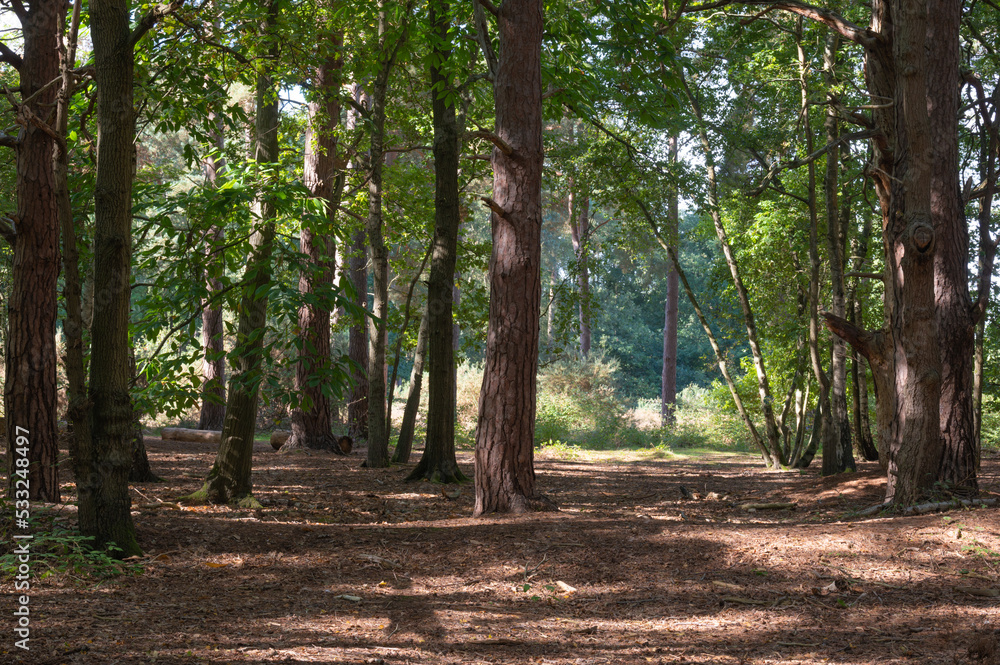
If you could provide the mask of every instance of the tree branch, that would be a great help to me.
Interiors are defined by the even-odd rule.
[[[499,16],[499,8],[492,3],[491,0],[477,0],[481,5],[494,16],[497,17]]]
[[[232,48],[211,39],[204,34],[200,26],[191,23],[178,15],[173,18],[193,32],[198,40],[205,44],[223,52],[233,57],[238,62],[243,65],[249,65],[251,60],[239,52]]]
[[[17,148],[21,142],[19,138],[5,133],[0,133],[0,147]]]
[[[496,201],[489,197],[481,196],[480,200],[496,214],[501,217],[506,217],[507,213]]]
[[[872,129],[868,129],[860,132],[843,134],[833,141],[803,158],[784,162],[775,161],[771,164],[768,172],[760,184],[754,189],[748,192],[748,196],[759,196],[782,170],[788,170],[797,168],[810,163],[821,157],[829,151],[848,141],[865,139],[877,136],[880,132]],[[758,157],[759,161],[764,162]]]
[[[513,149],[509,144],[496,134],[487,130],[476,130],[468,132],[468,136],[485,139],[494,144],[500,151],[509,156],[513,153]]]
[[[474,23],[476,30],[476,39],[484,56],[487,66],[488,76],[490,80],[494,80],[498,69],[498,59],[489,36],[488,25],[484,12],[483,13],[484,6],[480,0],[473,0],[474,19]],[[494,7],[493,15],[497,16],[498,10]]]
[[[12,10],[22,23],[23,24],[26,18],[28,13],[21,0],[11,0],[10,5]]]
[[[9,245],[13,247],[16,234],[15,226],[16,227],[14,220],[9,217],[0,217],[0,235]]]
[[[130,38],[130,44],[133,48],[140,39],[154,27],[162,18],[175,12],[183,5],[185,0],[172,0],[168,3],[159,5],[154,7],[139,20],[132,32]]]
[[[0,42],[0,62],[6,62],[19,71],[23,65],[23,60],[20,55],[19,55],[2,42]]]
[[[689,13],[699,12],[722,8],[737,4],[756,6],[766,6],[770,9],[782,10],[802,16],[826,25],[845,38],[866,48],[872,48],[877,44],[878,38],[876,34],[849,21],[835,12],[827,9],[792,0],[773,1],[769,0],[744,0],[737,2],[730,0],[719,0],[686,7],[684,12]]]
[[[846,341],[870,362],[874,362],[872,355],[875,349],[873,344],[876,333],[864,330],[843,318],[834,315],[828,312],[821,312],[830,331]]]

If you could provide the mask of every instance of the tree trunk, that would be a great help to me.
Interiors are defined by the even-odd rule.
[[[202,341],[204,352],[202,371],[203,378],[201,410],[198,429],[222,429],[225,413],[225,355],[223,331],[223,308],[221,302],[209,303],[207,299],[203,304],[202,317]],[[224,241],[224,228],[214,225],[207,231],[206,264],[208,300],[222,289],[220,274],[224,269],[225,260],[218,248]],[[221,117],[211,112],[209,120],[215,150],[205,158],[204,164],[207,186],[217,187],[219,175],[225,170],[224,152],[225,146],[224,128]]]
[[[517,513],[552,505],[536,493],[533,455],[538,359],[540,284],[541,181],[543,160],[540,56],[543,27],[543,3],[539,0],[506,0],[499,8],[498,22],[500,58],[494,88],[496,115],[495,133],[510,149],[510,155],[495,146],[491,157],[494,174],[493,197],[490,201],[493,247],[489,265],[490,305],[484,373],[476,435],[475,516],[496,512]]]
[[[373,86],[371,120],[371,139],[369,152],[368,217],[366,226],[373,272],[373,317],[369,319],[368,397],[370,404],[368,411],[368,443],[365,467],[376,468],[389,466],[388,442],[391,424],[386,422],[386,366],[388,291],[388,252],[383,235],[382,189],[384,157],[383,153],[387,99],[390,73],[400,46],[406,38],[409,6],[401,33],[394,44],[387,44],[388,19],[384,3],[379,1],[379,48],[380,66]]]
[[[844,250],[845,226],[850,214],[850,200],[845,196],[839,202],[839,150],[834,149],[827,152],[824,180],[829,261],[832,292],[832,314],[842,318],[846,317],[846,307],[844,277]],[[824,474],[856,471],[847,403],[847,384],[846,341],[833,335],[830,375],[830,441],[833,457],[828,471],[826,450],[824,452]],[[830,96],[836,84],[834,72],[840,41],[838,35],[830,31],[827,37],[824,53],[824,81]],[[839,127],[837,111],[832,104],[826,110],[824,121],[827,143],[832,144],[839,139]]]
[[[867,461],[880,460],[885,471],[885,458],[881,457],[872,437],[869,413],[868,388],[865,364],[856,348],[851,349],[852,366],[851,374],[852,380],[854,438],[858,452]],[[872,231],[871,216],[865,215],[861,231],[851,240],[852,252],[855,258],[853,268],[855,272],[860,272],[868,262],[869,246],[868,239]],[[864,327],[864,310],[857,293],[860,278],[856,276],[851,279],[847,294],[847,318],[850,323],[860,328]]]
[[[351,378],[352,386],[348,399],[347,414],[349,433],[353,438],[368,439],[368,403],[369,395],[368,372],[368,329],[365,317],[355,318],[349,330],[348,355],[352,362]],[[368,307],[367,270],[367,249],[364,230],[360,229],[354,234],[350,258],[350,278],[357,296],[356,305],[366,311]]]
[[[962,397],[956,373],[962,364],[952,351],[963,346],[963,330],[947,330],[955,321],[947,302],[936,303],[935,273],[940,271],[943,301],[955,289],[946,265],[954,250],[964,248],[964,219],[946,201],[953,194],[957,197],[957,162],[948,164],[950,176],[936,163],[957,154],[957,106],[933,110],[933,124],[928,109],[942,102],[943,88],[958,87],[957,75],[958,24],[952,20],[962,7],[947,8],[937,1],[933,21],[928,21],[928,3],[874,0],[871,30],[881,38],[866,44],[866,80],[875,105],[873,119],[885,138],[873,140],[873,176],[883,213],[883,236],[886,258],[886,328],[876,333],[862,331],[842,320],[828,315],[828,324],[869,359],[876,382],[880,452],[888,452],[887,502],[912,503],[922,497],[940,475],[948,475],[942,463],[944,449],[941,425],[954,419],[957,426],[964,420],[951,409]],[[948,363],[950,397],[942,392],[942,372]],[[951,84],[938,77],[945,71],[950,72]],[[895,99],[893,107],[885,107],[884,99]],[[963,348],[971,360],[971,342]],[[971,405],[966,399],[968,418],[971,422]],[[954,189],[945,185],[949,179],[955,182]]]
[[[39,0],[19,9],[25,53],[19,67],[21,100],[30,100],[18,108],[19,118],[29,118],[19,133],[20,143],[17,147],[17,211],[13,236],[12,286],[8,303],[8,332],[5,351],[6,370],[4,387],[9,491],[13,498],[15,475],[15,443],[20,435],[28,437],[29,499],[50,502],[61,502],[58,469],[57,395],[55,330],[58,311],[56,290],[60,264],[59,247],[59,207],[54,163],[57,153],[57,141],[46,131],[59,93],[59,87],[45,85],[60,77],[60,48],[67,3],[50,0]]]
[[[84,450],[89,450],[90,432],[86,383],[84,324],[78,242],[68,184],[68,169],[69,157],[67,145],[58,146],[54,164],[63,252],[64,282],[63,293],[65,312],[63,327],[66,347],[64,359],[67,379],[67,417],[71,426],[69,449],[73,475],[78,485],[86,481],[89,470],[89,461],[81,458],[80,441]],[[63,138],[67,136],[70,104],[75,87],[72,71],[75,67],[78,32],[81,14],[81,0],[76,0],[61,68],[62,80],[56,113],[56,133]]]
[[[131,516],[131,502],[128,490],[128,476],[132,461],[133,413],[129,392],[130,369],[129,344],[132,190],[135,168],[135,121],[133,99],[133,78],[134,56],[131,43],[128,4],[125,0],[91,0],[89,7],[97,87],[98,140],[95,191],[94,289],[95,296],[89,390],[90,410],[90,439],[81,456],[89,468],[85,482],[78,484],[79,522],[82,535],[92,537],[94,547],[103,548],[113,541],[123,557],[141,554]]]
[[[158,482],[163,480],[152,471],[145,446],[143,430],[141,422],[142,413],[133,399],[132,408],[132,423],[133,427],[132,442],[132,462],[128,478],[129,482]],[[145,381],[136,375],[136,362],[134,348],[129,348],[129,356],[131,375],[131,384],[137,386],[146,386]]]
[[[339,92],[343,37],[341,32],[332,38],[334,52],[328,55],[317,69],[314,78],[314,94],[318,97],[309,103],[309,119],[305,141],[304,181],[312,197],[322,202],[326,211],[321,224],[316,220],[304,221],[300,233],[300,251],[307,257],[306,264],[300,275],[299,290],[304,300],[298,311],[298,329],[301,341],[294,383],[300,402],[291,412],[291,436],[282,449],[301,447],[330,450],[340,454],[339,438],[332,436],[333,413],[329,398],[324,392],[325,379],[317,381],[316,377],[328,371],[330,364],[331,291],[336,268],[335,261],[334,225],[345,181],[343,173],[336,169],[337,143],[335,132],[340,118]]]
[[[468,480],[458,466],[455,453],[455,423],[456,419],[453,302],[458,232],[460,223],[458,174],[459,138],[451,79],[448,75],[451,52],[448,34],[451,23],[449,0],[435,0],[431,3],[429,20],[434,34],[430,70],[434,132],[435,196],[435,225],[428,290],[427,324],[429,373],[428,384],[429,395],[426,442],[420,461],[406,480],[423,479],[444,482],[462,482]]]
[[[935,239],[934,258],[934,279],[941,368],[940,401],[940,432],[942,448],[939,459],[933,462],[937,480],[950,489],[962,493],[975,493],[978,489],[976,466],[978,447],[973,416],[974,341],[976,317],[968,286],[969,237],[961,193],[958,142],[958,119],[960,103],[960,72],[962,65],[959,34],[962,17],[962,3],[927,0],[926,64],[928,73],[926,108],[929,115],[928,124],[933,136],[946,140],[928,140],[927,147],[930,151],[930,213]]]
[[[577,199],[570,193],[569,217],[572,244],[577,262],[577,278],[579,301],[578,309],[579,327],[579,345],[580,355],[585,358],[589,355],[591,343],[589,288],[589,269],[588,265],[590,222],[590,197],[588,193],[579,193],[578,200],[578,206],[573,206]]]
[[[268,300],[267,287],[271,280],[271,257],[275,235],[276,208],[271,189],[271,174],[260,184],[255,213],[258,224],[251,238],[251,253],[244,278],[246,283],[237,312],[237,334],[233,357],[233,372],[229,386],[225,418],[217,457],[202,489],[188,497],[220,504],[235,504],[246,507],[259,506],[252,496],[252,458],[259,388],[263,372],[263,338]],[[279,103],[277,86],[268,70],[258,73],[256,85],[256,142],[255,162],[260,165],[277,164],[279,156],[278,143]],[[278,4],[269,2],[264,5],[267,14],[260,28],[270,62],[277,58],[277,43],[271,32],[278,14]]]
[[[392,463],[408,463],[411,452],[416,420],[419,409],[424,367],[426,354],[428,331],[428,316],[426,311],[421,320],[410,378],[409,391],[405,405],[399,434],[392,458]]]
[[[662,357],[661,388],[661,425],[666,426],[675,422],[677,384],[676,384],[679,288],[678,274],[672,262],[668,263],[667,285],[664,310],[663,352]],[[678,191],[676,186],[671,186],[669,192],[666,233],[668,242],[676,255],[679,245]],[[668,140],[668,154],[671,165],[677,163],[677,134],[672,134]]]

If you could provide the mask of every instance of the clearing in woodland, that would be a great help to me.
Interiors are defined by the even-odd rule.
[[[362,470],[363,448],[346,457],[302,451],[278,456],[263,442],[254,449],[254,490],[264,509],[177,505],[173,500],[198,488],[214,458],[214,446],[146,439],[152,465],[166,482],[138,484],[132,488],[133,512],[142,549],[141,571],[100,580],[63,569],[33,583],[31,652],[22,652],[6,640],[0,651],[4,663],[370,663],[428,665],[487,663],[697,663],[757,665],[768,663],[998,663],[1000,522],[993,507],[911,516],[857,518],[854,511],[881,502],[884,481],[875,464],[864,464],[860,472],[821,479],[817,467],[801,473],[767,471],[752,456],[717,453],[687,457],[651,452],[538,452],[538,489],[559,503],[559,512],[472,519],[473,488],[402,482],[414,465]],[[996,495],[1000,459],[994,451],[982,463],[983,496]],[[38,532],[75,520],[68,507],[56,507],[35,524]],[[793,503],[796,509],[746,509],[748,504]],[[465,475],[472,477],[471,454],[458,454]]]

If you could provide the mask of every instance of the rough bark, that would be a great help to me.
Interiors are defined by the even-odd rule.
[[[134,58],[130,37],[129,4],[124,0],[91,0],[89,8],[97,87],[98,146],[95,191],[94,287],[95,296],[89,388],[90,412],[90,440],[80,453],[89,470],[82,482],[78,480],[79,524],[82,535],[92,537],[94,547],[103,548],[113,542],[124,557],[141,554],[130,512],[131,502],[128,490],[128,476],[132,461],[133,412],[129,392],[130,369],[129,344],[132,190],[135,171],[135,119],[133,99],[133,74]]]
[[[299,277],[299,290],[304,299],[298,313],[298,332],[301,342],[293,385],[302,403],[291,411],[291,437],[284,444],[285,448],[303,447],[341,452],[338,439],[332,435],[333,413],[329,397],[324,393],[324,381],[317,381],[317,376],[329,370],[331,361],[330,344],[331,315],[329,297],[333,284],[335,265],[334,225],[344,186],[344,175],[336,169],[337,146],[336,131],[340,116],[339,91],[340,77],[343,61],[340,55],[343,40],[342,33],[333,37],[333,53],[327,56],[315,72],[312,91],[316,97],[308,106],[308,122],[305,141],[304,181],[312,197],[322,202],[326,212],[321,224],[312,220],[303,223],[300,232],[300,252],[306,256],[306,263]]]
[[[679,280],[677,270],[671,261],[668,266],[667,284],[664,309],[664,324],[661,381],[661,425],[666,426],[672,424],[675,419],[677,386],[676,380],[679,290]],[[676,255],[679,246],[678,203],[678,190],[676,186],[671,186],[669,193],[667,216],[666,238]],[[672,134],[668,140],[668,152],[670,163],[675,164],[677,160],[677,134]]]
[[[66,3],[53,0],[40,0],[21,10],[21,32],[24,42],[23,57],[18,70],[21,98],[29,101],[18,106],[18,121],[22,125],[16,150],[16,184],[17,196],[16,231],[13,237],[12,284],[8,302],[8,332],[4,351],[6,368],[4,389],[9,491],[13,497],[15,462],[14,446],[18,436],[27,433],[29,497],[34,500],[59,503],[56,355],[55,334],[58,312],[56,292],[60,261],[59,248],[60,217],[54,164],[57,148],[56,134],[49,124],[59,91],[59,86],[47,84],[60,77],[60,56]]]
[[[491,156],[494,174],[491,222],[493,246],[489,267],[490,303],[484,373],[476,435],[475,516],[497,512],[523,512],[550,504],[536,493],[533,455],[539,337],[540,275],[541,184],[543,157],[540,53],[543,27],[543,3],[539,0],[507,0],[500,6],[497,19],[500,57],[494,84],[495,134],[512,148],[510,155],[495,147]]]
[[[928,142],[930,169],[930,213],[934,236],[934,294],[940,343],[941,380],[939,402],[941,443],[940,458],[932,464],[936,469],[936,479],[950,489],[962,493],[977,492],[976,462],[979,442],[976,436],[973,415],[974,340],[976,317],[968,286],[969,241],[959,178],[958,129],[961,60],[959,35],[963,3],[941,0],[928,0],[926,30],[927,111],[930,136],[941,137]]]
[[[410,378],[408,395],[404,408],[399,434],[392,458],[392,463],[407,463],[411,453],[416,420],[419,409],[427,344],[428,318],[426,312],[421,320]]]
[[[453,302],[458,233],[460,222],[459,199],[459,136],[454,102],[448,103],[452,96],[451,83],[446,74],[451,51],[448,39],[450,3],[445,0],[435,0],[430,7],[430,24],[434,34],[430,72],[434,134],[435,194],[435,224],[428,289],[427,322],[428,350],[428,407],[426,444],[420,460],[406,480],[424,479],[443,482],[461,482],[467,479],[458,467],[455,452],[455,423],[456,419]]]
[[[274,242],[276,210],[269,179],[264,179],[255,206],[257,226],[251,238],[251,253],[244,278],[246,282],[237,311],[237,332],[233,358],[232,376],[228,389],[225,418],[217,457],[202,489],[191,495],[189,499],[253,507],[258,505],[252,496],[252,456],[259,390],[263,369],[263,337],[260,333],[265,326],[268,300],[266,288],[271,279],[271,256]],[[258,72],[256,84],[256,103],[255,162],[263,166],[278,163],[278,144],[279,104],[277,85],[268,69]],[[271,63],[277,56],[277,41],[271,33],[278,14],[276,2],[263,4],[267,12],[261,27],[262,42]]]

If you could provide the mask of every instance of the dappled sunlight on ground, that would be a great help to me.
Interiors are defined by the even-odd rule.
[[[360,469],[364,449],[345,458],[323,453],[274,454],[266,443],[255,446],[254,492],[264,507],[258,510],[178,505],[175,499],[199,487],[214,458],[213,446],[148,440],[152,465],[167,481],[136,486],[134,514],[145,556],[143,575],[90,583],[63,573],[39,581],[35,596],[37,641],[29,659],[0,645],[0,661],[16,663],[370,663],[428,665],[487,663],[704,663],[742,665],[773,663],[970,663],[969,646],[1000,626],[998,598],[982,594],[1000,588],[1000,523],[995,509],[958,510],[924,516],[855,518],[857,509],[882,502],[883,486],[876,464],[863,464],[861,472],[822,480],[817,471],[769,472],[750,456],[698,451],[684,457],[655,458],[656,451],[585,451],[570,458],[542,449],[536,465],[539,489],[561,505],[554,513],[472,519],[473,488],[402,482],[414,463],[381,470]],[[996,490],[997,458],[984,460],[984,489]],[[795,504],[790,508],[749,509],[747,504]],[[462,453],[460,463],[471,477],[471,455]]]

